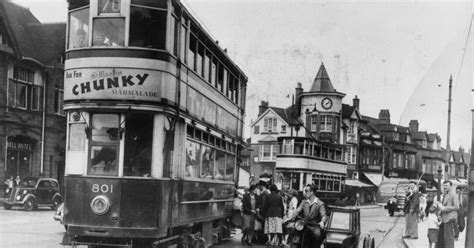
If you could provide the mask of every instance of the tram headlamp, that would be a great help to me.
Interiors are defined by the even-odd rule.
[[[19,195],[17,195],[16,198],[17,201],[21,200],[21,196]]]
[[[27,190],[23,190],[22,194],[26,194],[27,192]]]
[[[98,195],[100,196],[97,196],[92,200],[90,205],[93,212],[98,215],[101,215],[106,214],[110,207],[110,202],[108,198],[102,195]]]

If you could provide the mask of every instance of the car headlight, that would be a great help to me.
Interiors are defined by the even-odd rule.
[[[22,193],[22,194],[26,194],[27,192],[27,190],[23,190]]]
[[[19,200],[17,201],[21,200],[21,196],[19,195],[17,195],[16,198],[16,200]]]
[[[8,187],[6,190],[6,193],[9,193],[10,191],[10,189]]]
[[[102,195],[98,195],[100,196],[97,196],[92,200],[90,205],[93,212],[98,215],[101,215],[106,214],[110,207],[110,202],[108,198]]]

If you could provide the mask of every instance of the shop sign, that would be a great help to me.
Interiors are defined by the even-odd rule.
[[[32,149],[31,144],[25,143],[19,143],[11,141],[8,141],[7,143],[7,147],[10,148],[16,149],[27,150],[31,151]]]
[[[163,72],[139,69],[117,68],[86,68],[84,69],[71,69],[65,71],[64,100],[83,100],[90,99],[117,100],[160,101],[162,97],[171,100],[175,100],[174,87],[166,86],[173,80],[163,80]]]

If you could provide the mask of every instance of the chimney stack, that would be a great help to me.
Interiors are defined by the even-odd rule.
[[[258,116],[259,116],[268,108],[269,104],[269,102],[267,101],[261,101],[261,105],[259,107],[259,111]]]
[[[357,94],[353,100],[353,107],[356,107],[360,112],[359,105],[360,101],[357,96]]]
[[[298,98],[298,97],[302,92],[303,94],[303,90],[301,82],[299,82],[298,81],[297,86],[295,89],[295,97]]]
[[[381,109],[379,115],[379,119],[380,123],[385,124],[390,124],[390,114],[388,109]]]
[[[419,128],[419,124],[417,120],[411,120],[409,124],[409,131],[412,132],[418,132]]]

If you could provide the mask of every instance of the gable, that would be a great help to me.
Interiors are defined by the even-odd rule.
[[[288,125],[288,124],[285,119],[284,119],[275,111],[270,107],[260,115],[250,126],[252,128],[256,125],[261,122],[266,118],[277,118],[278,123],[283,123],[284,125]]]

